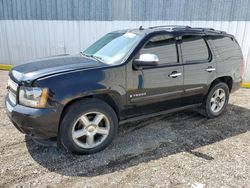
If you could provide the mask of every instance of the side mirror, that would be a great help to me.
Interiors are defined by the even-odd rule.
[[[153,54],[141,54],[139,58],[140,59],[135,59],[133,63],[133,67],[138,70],[139,69],[143,69],[141,68],[148,67],[157,66],[159,62],[159,59],[157,55]]]

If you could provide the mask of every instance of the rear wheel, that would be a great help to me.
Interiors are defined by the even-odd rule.
[[[203,105],[204,115],[208,117],[208,118],[212,118],[216,117],[220,115],[224,112],[226,107],[228,103],[229,97],[229,89],[227,85],[228,84],[222,83],[224,82],[220,82],[216,84],[210,89],[210,90],[207,96]]]
[[[117,130],[118,124],[117,116],[114,111],[109,105],[102,101],[97,99],[90,99],[88,100],[84,100],[77,102],[70,106],[63,119],[60,128],[60,138],[63,146],[68,150],[74,153],[79,154],[83,154],[94,153],[102,150],[108,146],[112,141],[115,136]]]

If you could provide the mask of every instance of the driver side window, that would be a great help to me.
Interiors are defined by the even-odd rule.
[[[140,52],[140,56],[142,54],[154,54],[158,56],[159,60],[159,64],[174,64],[178,62],[177,53],[176,43],[174,38],[173,37],[166,34],[162,34],[164,35],[158,35],[151,38],[141,50]]]

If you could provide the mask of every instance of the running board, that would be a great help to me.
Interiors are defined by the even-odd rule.
[[[194,104],[181,107],[173,109],[162,111],[158,112],[145,115],[143,115],[136,117],[129,118],[124,120],[121,120],[119,123],[120,125],[123,124],[134,121],[138,121],[140,120],[149,118],[157,116],[166,114],[180,111],[192,108],[198,107],[202,105],[202,103],[198,103],[200,104]]]

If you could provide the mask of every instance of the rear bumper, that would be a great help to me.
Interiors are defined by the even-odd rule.
[[[54,109],[40,109],[32,108],[20,105],[15,105],[14,107],[6,96],[5,103],[7,114],[11,121],[18,130],[23,133],[31,136],[38,139],[45,139],[55,137],[57,136],[59,122],[60,116]]]
[[[231,94],[232,93],[240,89],[241,85],[241,82],[233,82],[231,90]]]

